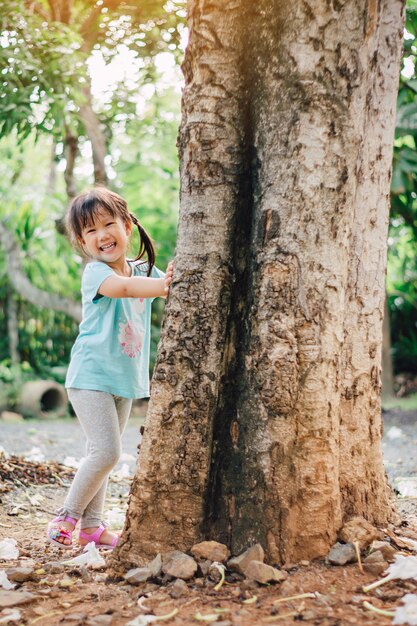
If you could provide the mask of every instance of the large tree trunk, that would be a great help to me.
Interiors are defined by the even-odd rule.
[[[403,0],[325,2],[296,0],[290,4],[269,0],[250,3],[243,0],[189,0],[190,41],[184,64],[183,120],[179,138],[181,165],[181,210],[174,282],[166,311],[140,459],[133,485],[126,526],[113,562],[123,566],[142,562],[163,550],[188,548],[201,538],[215,538],[228,544],[234,554],[259,540],[274,563],[326,554],[345,518],[358,513],[377,524],[385,524],[395,516],[382,464],[380,438],[380,369],[389,185],[396,97],[402,37]]]

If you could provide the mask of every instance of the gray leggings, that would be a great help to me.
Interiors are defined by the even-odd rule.
[[[85,390],[70,388],[68,392],[68,396],[85,434],[87,438],[86,456],[76,473],[63,507],[58,510],[58,515],[63,516],[68,515],[77,519],[81,519],[81,528],[98,527],[103,521],[103,513],[109,474],[118,461],[121,453],[121,436],[125,428],[131,410],[132,400],[101,391]]]

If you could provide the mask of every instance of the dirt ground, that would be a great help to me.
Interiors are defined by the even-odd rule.
[[[274,585],[263,586],[232,573],[227,574],[225,583],[216,591],[215,582],[201,575],[189,581],[181,597],[176,597],[171,583],[160,585],[148,582],[133,586],[109,577],[105,566],[98,570],[71,565],[62,566],[62,561],[82,553],[79,547],[64,551],[45,542],[45,527],[65,496],[72,475],[60,473],[53,465],[41,462],[34,476],[14,471],[1,490],[0,539],[15,538],[19,549],[19,559],[0,562],[0,570],[15,567],[28,567],[33,570],[29,580],[20,583],[11,591],[0,590],[0,624],[86,626],[142,626],[149,623],[187,626],[213,622],[220,626],[252,626],[271,623],[287,625],[298,622],[326,626],[342,626],[350,624],[391,624],[391,618],[377,614],[364,607],[365,600],[382,609],[394,609],[401,604],[401,598],[407,593],[417,593],[417,580],[394,581],[370,593],[364,593],[361,587],[381,577],[361,572],[358,563],[334,567],[323,560],[286,565],[287,580]],[[107,504],[112,528],[122,529],[131,479],[118,475],[111,479]],[[399,507],[403,520],[401,527],[391,528],[391,532],[417,538],[416,497],[399,499]],[[40,484],[43,474],[54,477],[55,484]],[[282,599],[304,593],[315,594],[311,597],[288,600]],[[406,549],[403,554],[414,554]]]

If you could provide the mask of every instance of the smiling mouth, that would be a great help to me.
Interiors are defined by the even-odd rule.
[[[116,243],[113,243],[102,246],[100,248],[101,251],[108,251],[112,249],[116,246]]]

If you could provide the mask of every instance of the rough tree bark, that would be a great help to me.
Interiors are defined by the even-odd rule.
[[[402,39],[403,0],[296,0],[292,2],[232,0],[189,0],[190,40],[184,63],[183,119],[179,137],[181,168],[181,208],[174,283],[168,300],[141,453],[121,542],[112,559],[116,567],[142,563],[162,550],[188,549],[195,541],[211,537],[227,543],[235,554],[257,540],[263,544],[270,560],[277,563],[325,555],[345,519],[358,513],[378,525],[396,517],[381,459],[380,370],[390,172],[396,99]]]

